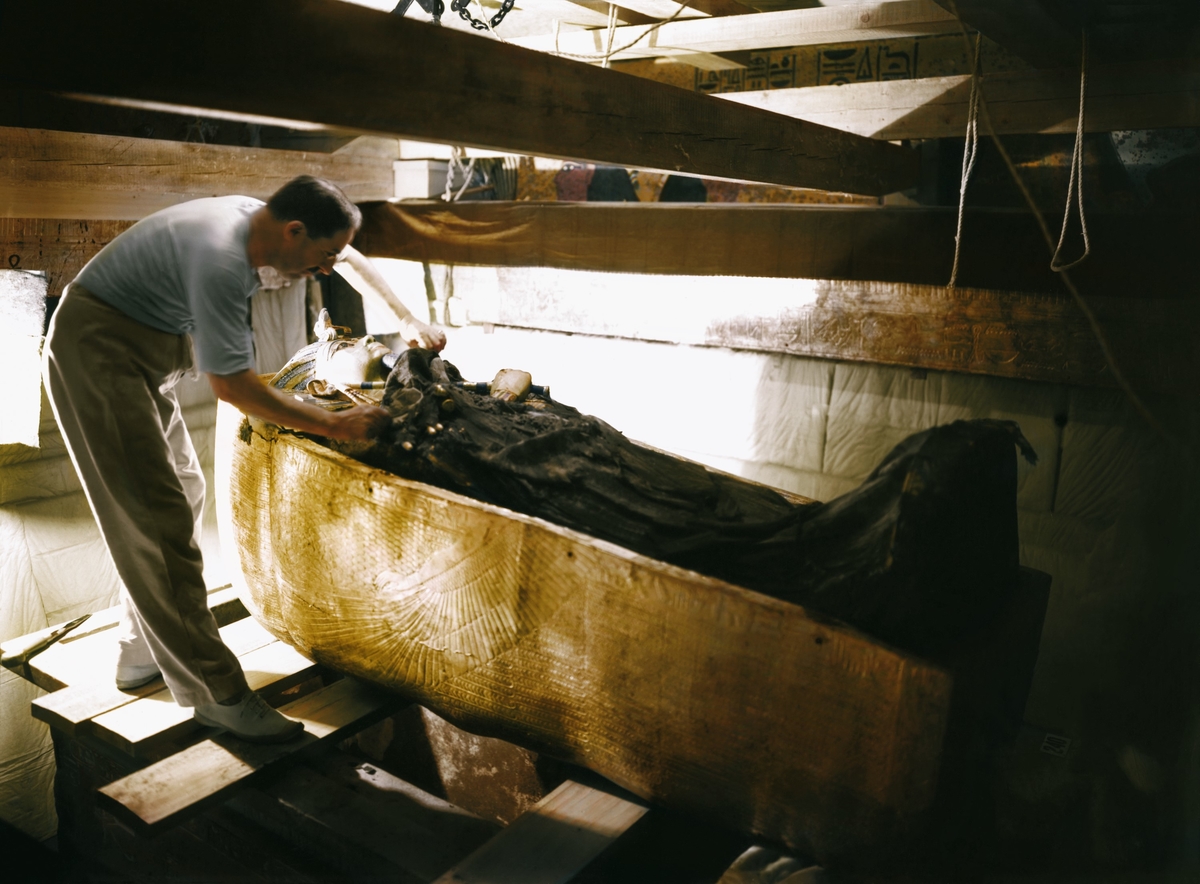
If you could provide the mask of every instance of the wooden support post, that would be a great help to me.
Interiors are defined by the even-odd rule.
[[[750,108],[741,108],[662,84],[332,0],[213,0],[200,6],[115,0],[102,6],[80,2],[60,4],[10,3],[0,7],[0,28],[19,35],[0,57],[0,85],[82,94],[167,109],[200,108],[221,115],[309,122],[357,131],[699,175],[881,195],[915,185],[919,170],[915,152]],[[300,76],[283,68],[262,42],[265,34],[298,58],[321,58],[322,64]]]

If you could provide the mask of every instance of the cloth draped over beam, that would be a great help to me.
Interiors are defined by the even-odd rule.
[[[751,204],[598,204],[559,202],[362,202],[364,221],[353,245],[366,255],[438,263],[502,266],[533,266],[635,273],[858,280],[945,286],[953,259],[956,216],[953,208],[893,208]],[[1076,283],[1092,297],[1180,297],[1192,289],[1191,245],[1200,235],[1200,214],[1123,216],[1088,213],[1092,257],[1072,273]],[[967,210],[959,286],[1015,291],[1063,293],[1061,282],[1050,269],[1047,251],[1034,219],[1027,212],[1010,210]]]

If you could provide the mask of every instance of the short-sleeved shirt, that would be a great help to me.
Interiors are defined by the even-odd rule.
[[[97,297],[139,322],[168,333],[193,335],[198,369],[223,376],[236,373],[255,366],[247,299],[258,289],[259,279],[246,253],[251,217],[265,203],[243,195],[194,200],[173,206],[144,218],[104,247],[83,269],[75,281]]]

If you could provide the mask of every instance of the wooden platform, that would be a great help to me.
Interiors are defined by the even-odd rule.
[[[58,768],[56,783],[60,851],[87,865],[91,881],[213,880],[312,882],[360,880],[399,882],[564,882],[575,878],[651,811],[646,802],[584,771],[565,781],[504,828],[422,790],[347,752],[345,738],[374,724],[391,728],[390,716],[405,705],[400,699],[356,680],[327,672],[269,634],[250,617],[231,589],[209,593],[224,639],[240,658],[251,684],[286,714],[305,723],[304,736],[282,745],[252,745],[194,721],[189,710],[176,706],[160,679],[133,691],[118,691],[113,683],[119,610],[100,611],[68,635],[12,669],[50,692],[33,702],[32,715],[51,726]],[[633,859],[608,860],[610,869],[585,873],[587,882],[622,880],[646,835],[625,838]],[[658,836],[654,850],[689,852],[691,842]],[[5,654],[34,643],[37,634],[7,642]],[[694,841],[709,837],[702,825],[683,824]]]

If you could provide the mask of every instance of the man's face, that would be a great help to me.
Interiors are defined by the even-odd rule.
[[[284,228],[284,246],[281,251],[280,266],[274,268],[289,279],[311,278],[317,274],[328,275],[353,236],[353,230],[341,231],[328,238],[314,239],[310,237],[303,223],[298,221],[290,221]]]

